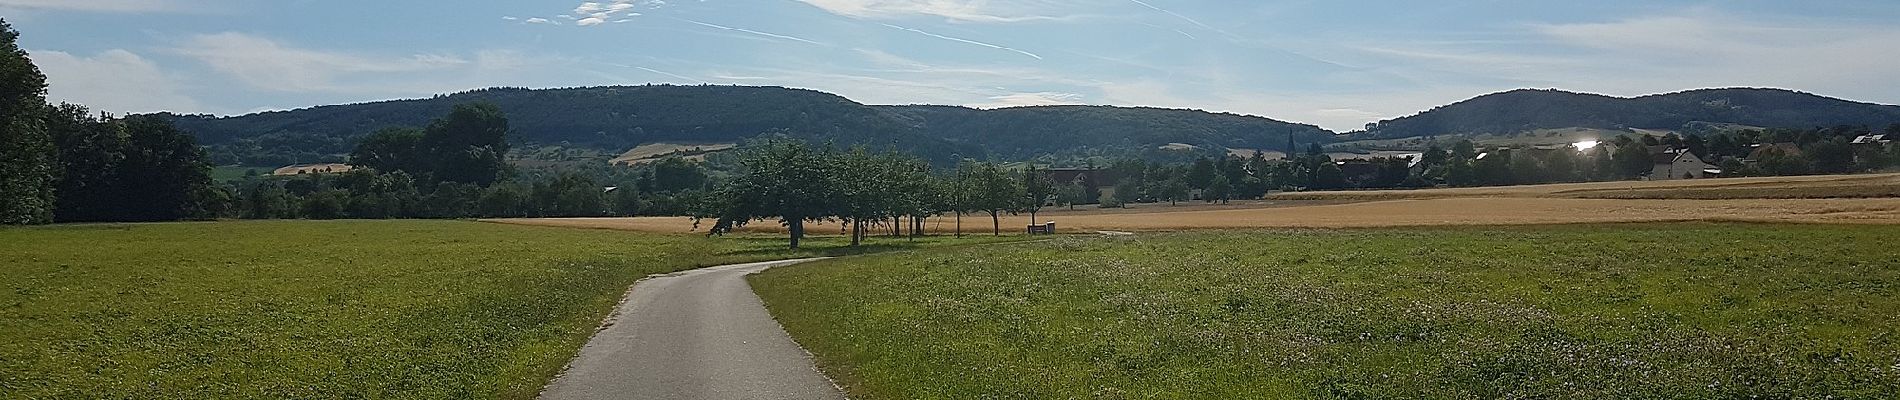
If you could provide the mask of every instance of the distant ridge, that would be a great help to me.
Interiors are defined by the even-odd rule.
[[[509,116],[518,143],[555,144],[620,151],[642,144],[669,141],[700,142],[734,142],[770,133],[844,145],[865,145],[880,149],[892,147],[941,161],[958,157],[1023,159],[1045,154],[1139,154],[1169,143],[1187,143],[1205,147],[1282,148],[1289,133],[1303,143],[1332,140],[1333,132],[1313,126],[1258,117],[1187,110],[1093,106],[1024,107],[987,110],[948,106],[868,106],[831,93],[779,87],[646,85],[550,89],[492,88],[420,99],[323,106],[229,117],[169,115],[180,127],[193,133],[215,153],[262,152],[291,148],[300,158],[346,153],[358,137],[390,126],[421,126],[460,103],[481,101],[498,104]]]
[[[1485,95],[1433,109],[1411,116],[1369,124],[1366,130],[1349,133],[1347,140],[1388,139],[1456,134],[1508,134],[1534,130],[1578,127],[1604,129],[1677,129],[1692,122],[1698,122],[1780,128],[1810,128],[1819,126],[1862,125],[1879,128],[1900,122],[1900,106],[1856,102],[1783,89],[1747,88],[1723,88],[1694,90],[1629,98],[1554,90],[1521,89]]]

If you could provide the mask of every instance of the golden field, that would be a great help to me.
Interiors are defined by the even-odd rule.
[[[1062,232],[1270,228],[1343,228],[1460,225],[1531,225],[1538,224],[1708,221],[1881,224],[1900,224],[1900,174],[1875,175],[1748,178],[1685,181],[1618,182],[1399,191],[1304,192],[1274,195],[1265,200],[1216,205],[1198,203],[1144,204],[1128,209],[1051,209],[1038,215],[1040,221],[1055,221]],[[695,232],[692,219],[680,217],[632,218],[497,219],[487,222],[671,233]],[[961,219],[964,233],[988,233],[992,225],[988,215],[966,215]],[[1003,233],[1018,233],[1031,221],[1026,214],[1001,218]],[[954,215],[930,219],[927,229],[937,234],[956,231]],[[776,221],[762,221],[747,227],[746,232],[783,233]],[[808,228],[813,235],[843,231],[839,223],[822,223]]]

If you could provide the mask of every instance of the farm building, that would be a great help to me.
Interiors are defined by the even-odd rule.
[[[1684,150],[1680,151],[1667,151],[1654,155],[1654,165],[1648,179],[1653,180],[1699,179],[1717,176],[1722,172],[1718,166],[1707,163],[1690,151]]]
[[[1804,153],[1796,143],[1777,143],[1768,145],[1758,145],[1743,161],[1752,163],[1760,161],[1765,156],[1774,152],[1789,156],[1802,156]]]

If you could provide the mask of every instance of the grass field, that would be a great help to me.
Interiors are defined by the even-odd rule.
[[[212,168],[210,174],[211,178],[217,182],[229,182],[242,181],[248,172],[254,172],[259,175],[270,175],[272,171],[279,167],[273,166],[218,166]]]
[[[808,251],[789,252],[780,238],[713,238],[443,221],[294,221],[60,226],[0,229],[0,344],[0,398],[530,398],[568,361],[633,282],[645,275],[725,263],[851,253],[837,238],[814,238]],[[942,238],[913,243],[876,238],[869,250],[891,250],[945,244]]]
[[[753,278],[755,288],[792,335],[817,356],[824,370],[860,399],[1062,398],[1896,398],[1900,391],[1900,226],[1665,224],[1174,233],[1116,238],[1071,237],[1050,242],[878,255],[773,270]]]

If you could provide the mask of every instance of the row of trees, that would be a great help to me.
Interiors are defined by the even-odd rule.
[[[94,113],[79,105],[47,103],[45,78],[17,45],[18,34],[0,20],[0,224],[37,224],[55,222],[121,221],[157,221],[217,217],[225,212],[229,194],[211,181],[206,155],[190,135],[177,129],[166,119],[144,116],[120,118]]]
[[[706,197],[697,218],[713,220],[710,233],[725,234],[757,221],[776,220],[790,232],[791,246],[796,249],[807,232],[807,222],[836,221],[844,223],[854,246],[872,232],[887,227],[892,235],[902,236],[907,226],[912,237],[922,234],[925,220],[950,213],[957,217],[957,234],[962,235],[962,217],[967,214],[988,214],[992,223],[992,234],[1001,235],[1000,218],[1002,214],[1037,213],[1056,196],[1057,185],[1036,169],[1012,170],[1000,164],[966,160],[947,173],[936,172],[922,159],[894,152],[878,153],[859,148],[844,151],[828,145],[817,146],[798,140],[770,139],[749,144],[740,159],[738,171]]]

